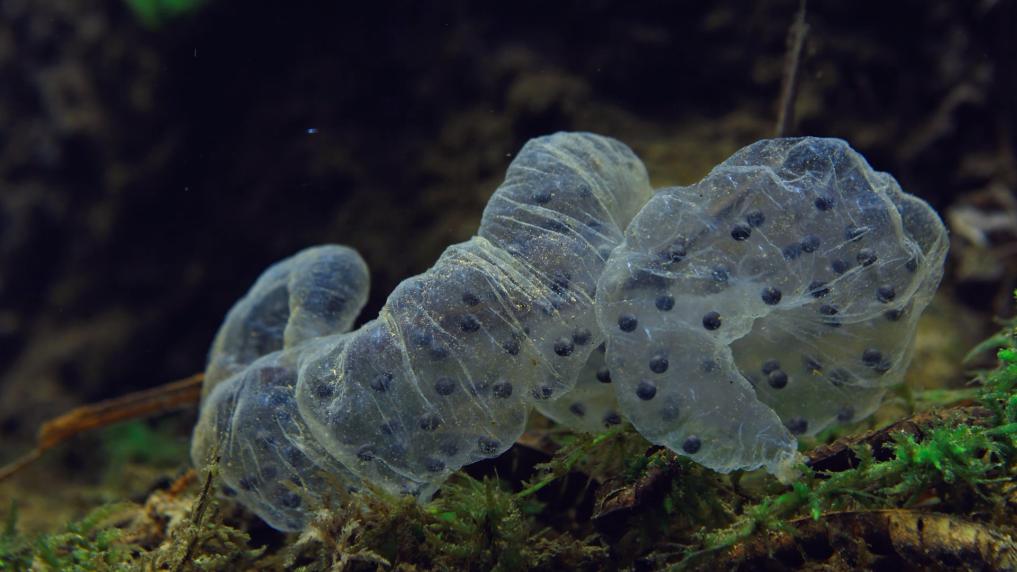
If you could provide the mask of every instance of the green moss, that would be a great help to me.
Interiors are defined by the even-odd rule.
[[[606,547],[593,536],[580,538],[567,531],[556,530],[542,523],[545,507],[536,497],[538,493],[582,463],[590,470],[601,470],[606,463],[617,464],[621,461],[614,454],[596,455],[618,447],[632,446],[624,430],[620,428],[598,436],[565,435],[563,445],[550,461],[537,467],[538,475],[518,491],[496,478],[475,479],[460,471],[445,483],[439,495],[429,504],[421,505],[410,497],[397,497],[369,486],[366,491],[350,494],[337,484],[333,497],[326,500],[300,541],[290,547],[283,563],[286,568],[294,567],[296,563],[311,561],[298,569],[307,571],[324,570],[361,565],[367,567],[382,565],[400,569],[509,570],[554,570],[593,567],[607,557]],[[645,449],[645,440],[637,446]]]
[[[182,440],[171,430],[158,426],[154,427],[143,421],[130,421],[105,428],[100,434],[103,449],[107,457],[109,468],[113,471],[117,471],[130,462],[156,467],[169,468],[180,466],[186,462],[188,451],[188,444]]]
[[[540,474],[532,480],[516,495],[520,498],[524,498],[535,494],[548,485],[567,474],[581,461],[591,462],[590,453],[602,445],[611,443],[623,435],[623,428],[615,428],[601,434],[595,435],[580,434],[567,437],[565,442],[549,462],[536,466]],[[608,454],[596,458],[606,460],[619,458]],[[596,469],[591,467],[590,472],[595,473]]]
[[[714,529],[729,525],[734,518],[732,506],[726,499],[736,494],[722,476],[686,458],[680,458],[680,477],[673,480],[671,490],[665,499],[663,507],[672,531],[689,538],[704,529]]]
[[[982,385],[977,392],[978,402],[993,412],[993,419],[987,425],[945,424],[933,427],[920,439],[901,433],[894,435],[891,458],[882,462],[876,461],[867,445],[855,451],[861,462],[855,469],[829,474],[816,474],[807,470],[804,478],[782,494],[766,497],[744,509],[737,521],[727,528],[706,533],[699,548],[689,550],[678,568],[699,565],[702,561],[750,538],[759,532],[785,530],[787,519],[805,513],[818,520],[825,512],[850,508],[874,508],[910,506],[929,494],[938,497],[940,510],[956,509],[975,513],[970,503],[979,503],[991,511],[999,504],[985,486],[1012,482],[1017,446],[1017,321],[1012,320],[1002,332],[980,347],[984,350],[998,347],[996,368],[979,376]],[[951,508],[951,501],[965,504]]]
[[[0,570],[107,571],[134,570],[135,556],[129,548],[118,542],[122,531],[110,526],[107,521],[122,505],[108,505],[97,508],[82,519],[69,524],[59,533],[42,535],[34,539],[27,539],[17,533],[17,506],[12,504],[0,540]]]
[[[0,570],[113,570],[147,568],[176,570],[293,569],[303,571],[389,568],[397,570],[521,570],[600,569],[609,561],[625,567],[642,558],[658,566],[685,568],[727,564],[728,550],[767,533],[793,531],[792,520],[824,518],[836,511],[861,511],[908,507],[969,515],[994,524],[1013,526],[1016,518],[1007,502],[1017,457],[1017,320],[977,349],[996,352],[998,366],[978,374],[976,388],[954,391],[919,391],[904,397],[914,410],[948,407],[974,398],[982,409],[977,417],[943,415],[917,435],[897,433],[879,457],[865,445],[854,450],[859,463],[852,469],[823,475],[803,467],[803,478],[786,488],[769,477],[755,473],[720,475],[667,450],[653,447],[631,428],[619,427],[600,435],[555,434],[561,446],[528,482],[514,485],[496,478],[474,479],[462,472],[453,476],[429,505],[373,489],[350,495],[340,485],[316,512],[308,531],[273,553],[254,547],[242,524],[226,525],[213,495],[214,463],[183,523],[170,529],[155,548],[129,544],[107,518],[114,508],[102,508],[60,532],[29,539],[17,533],[17,509],[12,505],[0,534]],[[574,506],[562,506],[552,484],[580,471],[600,487],[602,497],[624,488],[639,489],[618,533],[598,534],[589,520],[575,517]],[[107,432],[103,439],[114,463],[179,464],[180,444],[143,424],[128,424]],[[640,495],[662,481],[667,487],[640,499]]]
[[[603,546],[543,527],[532,515],[533,499],[513,492],[503,482],[493,478],[477,480],[460,473],[445,484],[439,497],[424,507],[409,497],[394,497],[378,489],[350,495],[341,493],[331,509],[320,511],[300,541],[290,548],[284,566],[290,569],[296,562],[312,560],[298,569],[307,571],[329,570],[357,565],[388,566],[398,569],[480,570],[487,571],[580,569],[604,558],[607,552]]]
[[[27,570],[31,566],[33,550],[30,542],[18,533],[17,528],[18,512],[16,503],[12,502],[4,523],[4,527],[0,537],[0,570]]]
[[[165,24],[173,19],[194,11],[204,4],[205,0],[126,0],[127,4],[143,24],[151,28],[156,28]]]
[[[53,535],[43,535],[36,543],[36,560],[53,570],[132,570],[133,557],[125,547],[117,542],[121,534],[120,530],[101,525],[116,509],[117,505],[107,505],[93,511],[80,521],[69,524],[64,532]]]
[[[481,481],[468,478],[461,478],[453,481],[440,498],[427,508],[438,519],[428,526],[433,549],[453,561],[479,562],[485,568],[496,570],[518,570],[532,559],[528,544],[533,531],[514,495],[496,479],[488,478]]]

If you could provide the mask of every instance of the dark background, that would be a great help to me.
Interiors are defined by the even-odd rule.
[[[0,441],[5,454],[21,448],[42,420],[78,404],[155,385],[200,371],[212,337],[225,312],[268,264],[312,244],[338,241],[360,249],[372,269],[373,289],[364,317],[371,318],[397,282],[430,266],[447,245],[472,236],[484,205],[514,154],[528,138],[560,130],[590,130],[621,138],[645,159],[656,186],[694,181],[735,149],[774,132],[788,33],[798,2],[342,2],[210,0],[193,12],[146,25],[122,0],[3,0],[0,4]],[[923,0],[847,2],[811,1],[794,133],[844,137],[878,168],[895,174],[905,189],[930,201],[946,217],[960,207],[1004,215],[1015,212],[1017,124],[1017,10],[1013,1],[929,2]],[[943,293],[964,311],[984,318],[1009,311],[1007,292],[1014,287],[1014,234],[1004,223],[983,246],[962,241],[970,229],[957,229]]]

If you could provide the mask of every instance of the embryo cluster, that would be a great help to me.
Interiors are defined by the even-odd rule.
[[[520,435],[532,407],[576,430],[596,431],[628,421],[647,438],[719,471],[763,467],[780,476],[791,475],[797,436],[870,415],[889,386],[900,381],[910,358],[916,322],[939,283],[948,241],[941,221],[926,203],[902,192],[892,176],[876,172],[842,140],[811,138],[764,140],[742,149],[693,186],[652,190],[640,159],[618,141],[587,133],[561,133],[529,141],[518,155],[485,210],[477,237],[448,248],[429,271],[400,283],[376,318],[352,332],[348,331],[367,297],[368,269],[355,251],[338,245],[310,248],[269,268],[227,316],[210,353],[202,410],[191,453],[199,467],[218,457],[225,493],[234,496],[276,528],[295,531],[306,523],[306,506],[338,484],[354,490],[366,481],[391,491],[426,498],[458,467],[503,453]]]

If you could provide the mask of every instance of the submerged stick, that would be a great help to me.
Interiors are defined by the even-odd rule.
[[[123,396],[76,408],[43,424],[39,431],[34,449],[18,459],[0,468],[0,482],[14,475],[41,457],[44,452],[76,435],[123,421],[143,418],[181,408],[195,406],[199,403],[204,373],[197,374],[153,388],[127,394]]]

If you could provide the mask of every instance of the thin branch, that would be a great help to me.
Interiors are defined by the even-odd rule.
[[[24,456],[0,468],[0,482],[6,480],[40,458],[44,452],[79,434],[127,420],[137,419],[197,405],[200,400],[204,375],[201,373],[153,388],[127,394],[123,396],[76,408],[43,424],[37,437],[35,448]]]
[[[785,58],[781,93],[779,103],[778,118],[775,133],[775,137],[784,137],[792,130],[795,120],[795,104],[797,97],[803,47],[810,27],[805,20],[806,12],[806,0],[800,0],[799,8],[794,21],[790,28],[787,41],[788,49]]]

